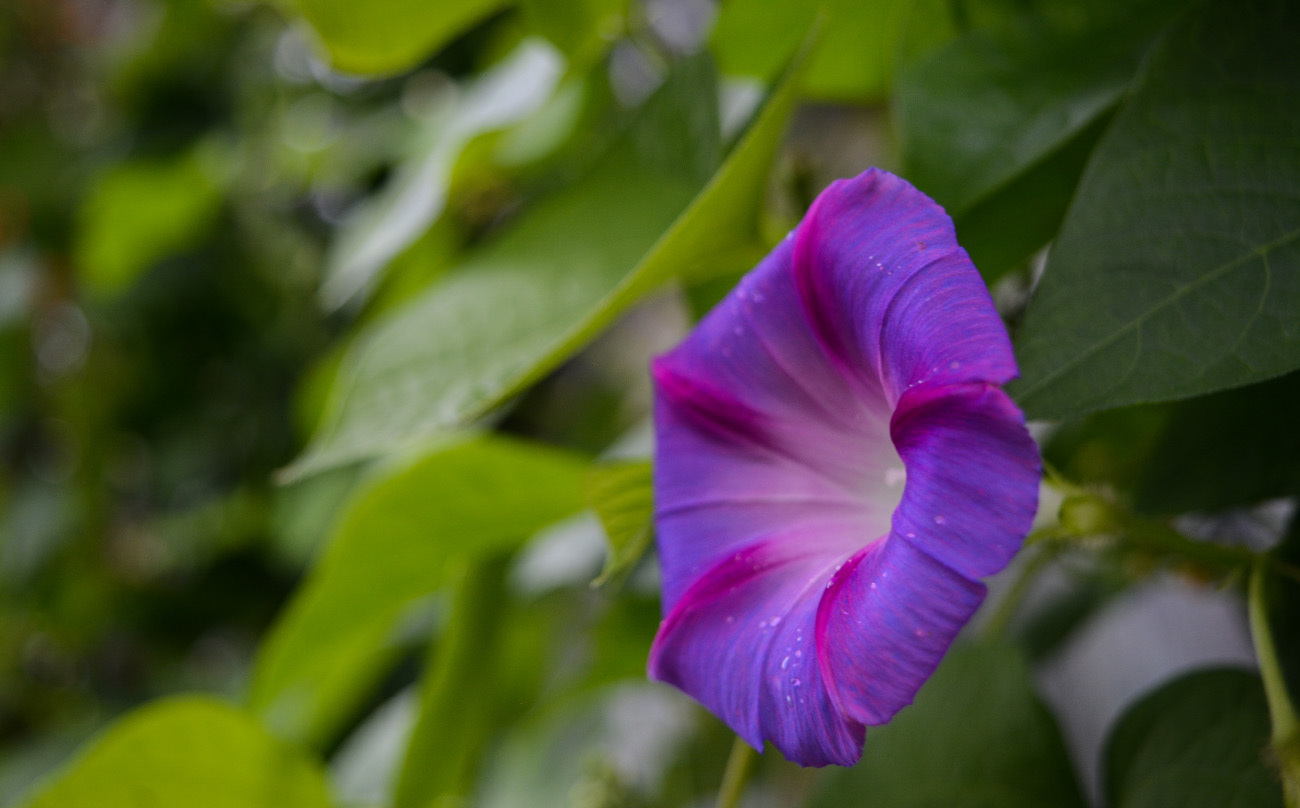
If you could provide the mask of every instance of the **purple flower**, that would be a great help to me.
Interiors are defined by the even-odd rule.
[[[1036,506],[1040,460],[1021,413],[998,386],[1018,374],[1006,331],[943,209],[898,177],[876,169],[834,184],[818,198],[802,223],[675,350],[656,360],[656,521],[665,616],[650,653],[649,674],[694,696],[760,751],[766,739],[801,765],[852,764],[861,756],[865,725],[883,724],[910,702],[987,593],[979,579],[1004,569],[1029,529]]]

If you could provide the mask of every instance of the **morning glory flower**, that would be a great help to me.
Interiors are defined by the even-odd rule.
[[[655,360],[655,512],[664,615],[650,655],[649,674],[694,696],[758,750],[769,740],[789,759],[803,765],[852,764],[860,757],[866,725],[882,724],[910,702],[987,593],[980,579],[1004,569],[1032,525],[1041,463],[1020,411],[998,387],[1017,375],[1009,338],[944,209],[898,177],[875,169],[828,187],[795,230],[673,351]]]

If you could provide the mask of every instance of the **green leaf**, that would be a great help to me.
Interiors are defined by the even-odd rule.
[[[415,603],[447,586],[464,559],[515,548],[541,527],[581,509],[584,461],[564,452],[501,437],[482,436],[445,446],[367,485],[349,502],[326,552],[271,631],[262,648],[254,670],[250,698],[253,709],[283,736],[319,742],[328,738],[400,650],[398,624]]]
[[[159,260],[192,246],[215,220],[222,200],[219,176],[219,157],[211,148],[200,146],[171,159],[129,161],[110,168],[93,185],[81,205],[75,251],[75,259],[81,282],[95,295],[110,296],[123,290]]]
[[[1154,51],[1132,93],[1092,156],[1016,343],[1023,378],[1010,389],[1032,418],[1058,418],[1136,402],[1177,399],[1266,379],[1300,367],[1300,87],[1300,7],[1283,0],[1255,0],[1244,5],[1203,4],[1182,19]]]
[[[1126,494],[1137,511],[1153,515],[1171,515],[1193,511],[1215,512],[1300,492],[1300,436],[1292,426],[1300,405],[1300,372],[1264,382],[1178,402],[1132,406],[1092,414],[1063,424],[1044,449],[1045,459],[1069,479],[1082,484],[1102,484]]]
[[[368,289],[385,266],[420,237],[442,213],[456,163],[467,144],[481,134],[519,121],[538,109],[551,96],[564,70],[560,55],[536,39],[521,44],[507,59],[448,96],[445,105],[422,122],[420,137],[390,183],[355,209],[341,226],[327,258],[326,276],[321,289],[322,303],[331,308],[339,307]]]
[[[267,733],[251,717],[229,706],[201,697],[178,697],[154,702],[126,716],[93,741],[84,753],[21,805],[25,808],[153,808],[157,806],[185,806],[189,808],[325,808],[331,804],[323,767]]]
[[[894,100],[904,147],[904,174],[946,208],[956,221],[959,237],[986,278],[994,278],[1023,261],[1055,235],[1087,158],[1160,25],[1170,16],[1168,0],[1117,8],[1111,3],[1068,4],[1052,7],[958,37],[903,73]]]
[[[799,0],[752,0],[724,4],[710,44],[724,73],[767,79],[778,74],[789,55],[799,47],[803,33],[809,30],[820,10],[825,14],[824,38],[811,56],[801,89],[805,94],[823,100],[852,102],[883,99],[889,90],[899,40],[912,0],[877,0],[868,3],[857,0],[825,0],[819,4]]]
[[[380,2],[353,2],[349,0],[288,0],[309,24],[328,54],[334,67],[345,72],[363,74],[395,73],[412,68],[490,14],[509,4],[509,0],[384,0]]]
[[[1300,371],[1266,382],[1196,398],[1171,406],[1168,423],[1158,435],[1135,493],[1135,507],[1145,512],[1172,514],[1195,510],[1214,511],[1300,493],[1300,431],[1295,428],[1296,413],[1300,413]]]
[[[558,47],[578,65],[585,65],[595,60],[624,29],[628,0],[520,0],[521,9],[532,27]]]
[[[1051,716],[1032,692],[1028,665],[1021,654],[1010,646],[984,644],[954,648],[917,696],[916,701],[885,726],[868,729],[863,759],[852,769],[834,772],[814,803],[815,807],[866,806],[877,808],[1047,808],[1054,806],[1084,806],[1059,730]]]
[[[286,473],[293,476],[388,452],[465,425],[531,384],[584,345],[632,304],[671,278],[708,273],[712,257],[753,241],[768,171],[794,103],[795,69],[787,75],[723,164],[701,190],[697,177],[704,167],[699,154],[708,154],[705,126],[717,137],[716,114],[698,106],[715,98],[711,72],[696,64],[670,78],[635,126],[589,177],[541,202],[505,234],[419,298],[374,324],[346,359],[323,424],[304,455]]]
[[[593,584],[601,585],[625,576],[646,552],[653,538],[653,499],[652,464],[648,460],[607,462],[594,465],[587,475],[586,499],[589,505],[597,514],[606,533],[609,549],[604,568]]]
[[[1270,733],[1264,692],[1257,675],[1237,669],[1194,672],[1166,685],[1139,701],[1120,719],[1107,742],[1105,786],[1109,804],[1115,808],[1265,808],[1283,805],[1279,785],[1262,755]]]

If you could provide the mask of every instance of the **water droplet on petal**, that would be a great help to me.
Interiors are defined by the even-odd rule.
[[[770,624],[774,627],[779,624],[781,620],[780,616],[773,616],[771,619]]]
[[[946,518],[941,515],[935,515],[934,520],[935,524],[942,525],[946,523]]]

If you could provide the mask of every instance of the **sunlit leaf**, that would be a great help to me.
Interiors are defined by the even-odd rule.
[[[594,583],[603,584],[626,574],[642,557],[653,539],[653,502],[652,469],[650,461],[618,461],[594,465],[587,477],[587,501],[596,513],[604,527],[609,544],[609,549],[604,568]]]
[[[22,804],[23,808],[153,808],[157,806],[185,806],[189,808],[326,808],[332,804],[323,770],[316,762],[266,732],[251,717],[227,705],[200,697],[184,697],[157,701],[124,717],[92,742],[87,750]]]
[[[1216,670],[1191,673],[1146,696],[1121,717],[1107,742],[1105,786],[1109,805],[1118,808],[1264,808],[1283,806],[1280,787],[1263,756],[1270,731],[1263,687],[1255,674],[1236,670]]]
[[[1134,89],[1091,158],[1016,342],[1023,378],[1011,389],[1031,417],[1058,418],[1125,404],[1188,397],[1269,378],[1300,366],[1300,87],[1300,7],[1282,0],[1260,0],[1243,5],[1204,4],[1180,20],[1152,55]]]
[[[213,148],[199,147],[167,160],[135,160],[112,167],[98,179],[81,204],[75,258],[81,282],[94,294],[107,296],[123,290],[157,261],[191,246],[213,222],[221,204],[220,155]]]
[[[445,587],[463,559],[517,547],[538,529],[581,508],[584,461],[567,453],[500,437],[480,437],[445,446],[369,484],[348,503],[327,550],[270,633],[255,666],[250,698],[253,708],[282,735],[321,742],[346,717],[399,650],[398,621],[413,604]]]
[[[307,21],[327,52],[334,67],[345,72],[363,74],[392,73],[411,68],[433,54],[454,38],[493,12],[508,5],[511,0],[385,0],[381,2],[351,2],[347,0],[287,0]]]
[[[861,806],[875,808],[935,808],[960,805],[964,808],[1082,808],[1083,802],[1059,730],[1048,712],[1033,693],[1028,665],[1018,652],[1009,646],[982,645],[954,648],[912,704],[885,726],[868,728],[863,760],[853,768],[832,773],[814,804],[818,808]]]
[[[717,172],[702,186],[709,141],[718,139],[714,83],[708,65],[689,61],[649,103],[640,120],[588,178],[541,201],[508,231],[419,298],[376,323],[360,340],[344,365],[322,428],[288,474],[296,475],[391,451],[470,422],[542,376],[584,345],[632,304],[670,279],[709,273],[711,258],[753,241],[769,168],[794,102],[794,68],[783,80]]]
[[[604,50],[624,28],[628,0],[520,0],[521,10],[534,28],[579,64],[588,63]]]
[[[900,36],[912,0],[878,0],[869,3],[858,0],[828,0],[822,4],[794,0],[753,0],[723,4],[711,44],[724,74],[769,78],[777,74],[821,10],[825,16],[825,35],[811,59],[802,85],[803,92],[815,98],[838,101],[861,101],[882,99],[889,89]]]

